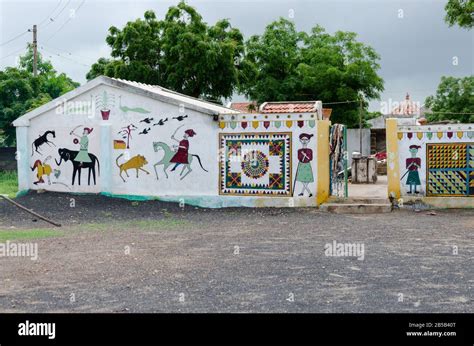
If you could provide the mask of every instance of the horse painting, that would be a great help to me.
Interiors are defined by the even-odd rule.
[[[32,146],[32,156],[31,154],[32,157],[35,151],[41,155],[43,155],[38,150],[40,146],[46,143],[46,145],[47,143],[50,147],[52,143],[52,145],[55,146],[55,144],[47,139],[47,137],[50,133],[54,139],[55,137],[55,131],[52,131],[48,130],[37,138],[37,139],[33,141]],[[33,149],[34,146],[34,151]]]
[[[157,168],[158,165],[163,165],[163,171],[165,174],[166,178],[168,178],[168,174],[167,171],[168,167],[172,164],[171,160],[176,153],[176,152],[171,149],[167,143],[161,142],[153,142],[153,147],[155,152],[162,150],[164,154],[163,158],[158,162],[154,164],[154,168],[156,175],[158,181],[159,178]],[[198,155],[189,153],[188,156],[188,163],[183,165],[183,167],[180,173],[180,180],[183,180],[192,170],[191,165],[194,157],[196,157],[202,169],[206,172],[208,172],[202,165],[200,157]]]

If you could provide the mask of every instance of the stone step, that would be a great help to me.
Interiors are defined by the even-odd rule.
[[[320,210],[340,214],[363,214],[384,213],[388,213],[392,211],[392,205],[389,203],[330,203],[324,203],[320,206]]]
[[[330,196],[326,203],[350,204],[390,204],[390,200],[387,198],[380,198],[358,197],[350,197],[344,198],[342,197]]]

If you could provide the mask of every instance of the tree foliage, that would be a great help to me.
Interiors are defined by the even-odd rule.
[[[379,56],[372,48],[356,40],[356,33],[338,31],[333,35],[327,34],[321,26],[315,26],[310,33],[298,32],[292,22],[282,18],[267,26],[263,35],[251,37],[246,43],[245,57],[241,65],[240,89],[247,97],[260,103],[268,101],[321,100],[325,102],[356,100],[363,99],[364,108],[370,99],[378,98],[383,88],[383,79],[377,75]],[[331,119],[335,122],[356,126],[359,118],[359,102],[327,106],[334,109]]]
[[[448,77],[442,77],[435,96],[428,96],[424,104],[434,112],[426,117],[430,121],[453,120],[465,123],[474,123],[474,114],[451,114],[454,113],[474,113],[474,75],[462,78]]]
[[[55,71],[52,65],[49,61],[43,60],[41,54],[38,54],[37,73],[37,77],[33,77],[33,51],[31,46],[29,46],[25,55],[21,56],[17,67],[8,67],[4,70],[0,71],[0,128],[3,132],[2,136],[6,137],[4,144],[11,145],[15,143],[15,129],[11,124],[15,119],[24,114],[79,86],[79,84],[73,81],[63,73],[59,74]]]
[[[93,65],[87,76],[89,80],[101,74],[151,84],[156,84],[195,97],[199,97],[217,100],[231,97],[237,85],[239,76],[238,62],[244,50],[243,37],[239,30],[231,26],[228,20],[224,19],[211,26],[204,22],[200,14],[192,7],[182,1],[176,6],[170,7],[164,19],[159,21],[153,11],[146,11],[143,19],[138,19],[132,22],[128,22],[122,29],[111,27],[105,42],[112,48],[112,59],[101,59]]]
[[[451,27],[456,24],[464,28],[471,29],[474,25],[474,0],[449,0],[445,6],[446,13],[445,20]]]

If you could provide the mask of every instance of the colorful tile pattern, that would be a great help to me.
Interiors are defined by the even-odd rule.
[[[452,143],[444,144],[427,144],[427,196],[474,196],[474,143]]]
[[[224,195],[291,196],[291,133],[246,133],[220,134],[220,171],[219,192]]]

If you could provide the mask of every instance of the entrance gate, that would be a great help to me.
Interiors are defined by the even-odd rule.
[[[330,195],[340,197],[348,197],[348,168],[347,137],[347,129],[345,125],[339,124],[333,124],[330,129],[330,136],[329,140],[330,144],[329,151],[330,149]]]

